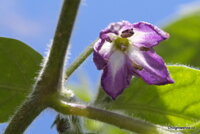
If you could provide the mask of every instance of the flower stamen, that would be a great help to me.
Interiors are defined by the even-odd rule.
[[[143,47],[138,48],[142,51],[149,51],[150,49],[151,48]]]
[[[143,70],[143,67],[142,66],[138,64],[133,62],[132,66],[136,69],[139,70]]]
[[[122,38],[126,38],[130,37],[134,34],[133,29],[129,29],[122,31],[121,36]]]

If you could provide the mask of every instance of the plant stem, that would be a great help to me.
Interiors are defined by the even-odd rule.
[[[62,101],[55,102],[54,101],[51,107],[55,109],[57,111],[63,114],[70,115],[68,114],[72,115],[83,116],[92,119],[100,121],[114,125],[120,128],[128,130],[142,134],[173,134],[172,132],[168,131],[164,128],[159,126],[148,123],[137,119],[132,118],[116,113],[96,108],[89,106],[81,105],[79,104],[69,103]]]
[[[78,9],[80,2],[80,0],[65,0],[63,4],[63,8],[62,9],[57,27],[54,38],[50,53],[49,52],[49,57],[43,72],[43,74],[41,77],[41,81],[38,82],[44,84],[39,84],[43,86],[43,85],[47,87],[46,89],[49,91],[46,92],[50,92],[49,90],[53,90],[51,91],[53,92],[57,91],[60,87],[63,80],[64,80],[63,75],[63,66],[65,61],[65,57],[69,44],[70,37],[75,20],[75,19]]]
[[[48,102],[49,96],[53,95],[51,94],[56,94],[59,89],[62,88],[63,72],[63,68],[65,57],[73,26],[80,2],[80,0],[64,0],[63,6],[61,12],[59,20],[55,34],[52,46],[50,50],[49,56],[46,63],[42,69],[41,73],[42,74],[38,76],[38,80],[35,85],[32,92],[29,96],[25,101],[23,105],[19,108],[12,118],[9,124],[4,133],[5,134],[22,134],[25,130],[38,115],[47,107],[48,107]]]
[[[9,125],[4,133],[5,134],[22,134],[27,127],[41,112],[43,110],[46,108],[45,105],[41,105],[40,102],[41,101],[37,101],[33,99],[28,99],[21,107],[14,116],[9,124]]]
[[[85,60],[93,51],[93,45],[94,45],[96,41],[93,42],[93,43],[88,46],[85,50],[86,51],[83,51],[81,55],[68,67],[65,73],[65,80],[67,80],[70,76],[80,65],[81,64],[85,61]]]

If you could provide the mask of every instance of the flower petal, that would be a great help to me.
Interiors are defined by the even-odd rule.
[[[93,56],[93,60],[98,70],[100,70],[104,68],[104,67],[107,63],[105,59],[97,52],[94,51]]]
[[[158,55],[157,55],[153,49],[151,49],[148,51],[142,51],[135,49],[135,50],[129,53],[129,57],[133,63],[133,72],[134,72],[143,79],[146,83],[156,85],[162,85],[171,83],[175,83],[174,82],[169,75],[169,73],[162,58]],[[139,69],[135,68],[134,64],[136,64],[142,67],[142,69]]]
[[[105,64],[106,65],[109,58],[112,53],[112,44],[108,42],[104,41],[103,42],[100,38],[94,45],[94,47],[93,60],[97,68],[98,69],[100,70],[104,68]]]
[[[141,22],[133,24],[134,35],[131,38],[130,36],[130,40],[132,40],[133,44],[139,47],[145,47],[150,48],[157,45],[157,44],[163,40],[167,39],[169,38],[169,34],[165,32],[159,28],[149,23],[145,22]]]
[[[102,86],[106,93],[112,97],[114,99],[120,94],[123,92],[123,91],[129,84],[133,74],[130,69],[129,62],[127,56],[123,54],[123,53],[119,51],[115,51],[110,57],[108,63],[105,67],[101,78],[101,82]]]
[[[120,35],[122,31],[129,29],[132,29],[133,27],[133,25],[127,21],[121,21],[123,22],[112,23],[105,29],[100,32],[100,39],[105,40],[109,42],[110,42],[114,39],[111,37],[115,36]]]

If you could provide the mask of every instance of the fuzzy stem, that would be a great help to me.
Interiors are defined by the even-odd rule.
[[[9,125],[4,133],[5,134],[22,134],[29,124],[47,107],[45,105],[41,105],[40,101],[38,100],[31,99],[29,98],[21,107],[14,116],[9,124]]]
[[[81,55],[68,67],[65,73],[65,80],[67,80],[74,71],[83,63],[86,59],[93,51],[93,46],[96,41],[93,42],[93,43],[88,46],[85,50],[86,51],[83,51]]]
[[[116,113],[96,108],[89,106],[81,105],[79,104],[69,103],[62,101],[56,101],[55,103],[54,101],[51,107],[53,108],[57,111],[63,114],[68,115],[74,115],[81,116],[96,120],[111,124],[123,129],[129,130],[133,132],[136,132],[142,134],[172,134],[174,133],[166,130],[165,129],[165,128],[155,125],[149,123],[136,119],[132,118]]]
[[[63,68],[65,57],[73,26],[80,2],[80,0],[64,0],[64,1],[60,16],[56,31],[51,49],[50,50],[49,56],[40,76],[38,76],[38,80],[35,85],[32,92],[29,96],[25,101],[23,105],[19,108],[12,118],[9,124],[4,133],[5,134],[22,134],[35,118],[47,107],[48,107],[48,102],[49,96],[53,95],[51,94],[56,94],[59,89],[60,89],[62,85],[63,73]]]
[[[44,71],[40,81],[38,82],[40,83],[44,83],[39,85],[44,86],[42,85],[46,86],[48,91],[46,92],[51,92],[48,90],[52,90],[52,92],[54,92],[58,90],[61,85],[63,78],[63,66],[65,61],[65,57],[69,43],[70,37],[75,20],[75,19],[78,9],[80,2],[80,0],[65,0],[63,6],[60,16],[59,20],[55,34],[53,42],[49,56],[48,60],[46,64],[46,68],[44,68]],[[55,84],[56,82],[57,84],[57,85]]]

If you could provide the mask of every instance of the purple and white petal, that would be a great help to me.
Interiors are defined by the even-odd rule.
[[[100,38],[94,45],[94,47],[93,60],[97,68],[98,69],[100,70],[104,68],[105,64],[106,65],[109,58],[112,53],[112,44],[108,42],[104,41],[103,42]]]
[[[132,29],[133,27],[133,25],[127,21],[121,21],[123,22],[112,23],[105,29],[100,32],[100,39],[105,40],[109,42],[111,42],[113,39],[114,41],[113,37],[119,35],[121,31],[122,32],[124,30],[128,29]]]
[[[100,70],[104,68],[106,66],[107,62],[99,53],[94,51],[93,56],[93,60],[98,70]]]
[[[106,93],[112,97],[114,99],[120,94],[123,92],[123,91],[129,84],[133,74],[130,69],[129,66],[128,60],[127,56],[122,53],[123,52],[117,51],[111,55],[107,65],[105,67],[101,78],[101,82],[102,86]]]
[[[101,31],[99,37],[101,38],[99,39],[105,40],[109,40],[109,34],[119,35],[118,34],[119,30],[121,29],[121,25],[118,23],[111,23],[107,28]]]
[[[132,52],[129,53],[129,57],[133,63],[133,71],[145,81],[146,83],[151,84],[158,85],[162,85],[172,83],[174,82],[169,75],[169,73],[165,64],[163,60],[160,56],[156,54],[154,50],[152,49],[148,51],[141,51],[135,48]],[[139,69],[134,66],[135,64],[141,67],[143,68],[141,69]]]
[[[139,47],[143,47],[150,48],[154,46],[158,45],[159,41],[160,43],[161,41],[169,38],[169,34],[165,32],[159,28],[149,23],[145,22],[141,22],[133,24],[134,29],[133,27],[134,34],[131,38],[130,36],[130,40],[132,40],[133,44]]]

